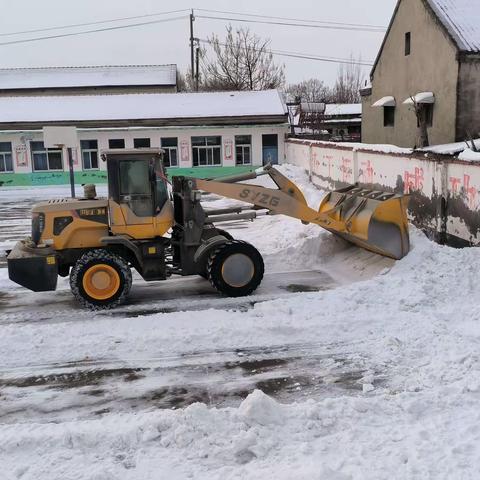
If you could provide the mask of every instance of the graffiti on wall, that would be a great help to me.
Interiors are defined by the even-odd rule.
[[[373,166],[370,160],[366,160],[361,162],[361,167],[359,171],[359,179],[361,183],[369,184],[373,184],[374,176],[374,171]]]
[[[465,195],[468,206],[473,209],[476,207],[476,201],[478,192],[476,188],[471,185],[471,176],[467,174],[463,174],[463,179],[456,177],[449,177],[450,189],[453,196],[457,196],[462,194]]]
[[[347,183],[353,183],[353,176],[352,159],[342,156],[342,162],[340,168],[342,178],[342,182]]]
[[[403,181],[404,185],[404,193],[407,194],[417,191],[422,191],[424,184],[424,172],[423,168],[415,167],[413,171],[407,171],[409,170],[404,171]]]

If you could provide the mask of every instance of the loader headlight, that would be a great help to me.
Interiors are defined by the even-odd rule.
[[[32,216],[32,240],[36,245],[39,243],[40,239],[45,227],[45,215],[42,213],[33,213]]]

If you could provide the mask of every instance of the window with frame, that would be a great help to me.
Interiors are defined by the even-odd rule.
[[[99,169],[98,162],[98,140],[81,140],[80,142],[82,158],[83,166],[83,170]]]
[[[125,140],[123,139],[109,139],[109,149],[124,149],[125,147]]]
[[[411,53],[411,32],[407,32],[406,34],[405,32],[405,56],[409,56]]]
[[[192,148],[193,167],[202,166],[217,166],[222,164],[221,155],[221,146],[222,148],[221,136],[208,136],[204,137],[191,137]]]
[[[235,136],[236,161],[236,165],[251,165],[252,162],[251,157],[251,149],[252,139],[251,135],[242,135],[238,136]]]
[[[10,142],[0,142],[0,173],[13,172],[13,164],[12,143]]]
[[[150,148],[151,143],[150,142],[150,138],[134,138],[134,148]]]
[[[53,148],[49,149],[45,148],[44,143],[39,141],[32,141],[30,145],[32,157],[33,171],[63,170],[63,160],[62,149]]]
[[[164,156],[164,167],[178,167],[178,137],[167,137],[165,138],[161,138],[161,148],[165,151]]]
[[[384,127],[393,127],[395,124],[395,107],[393,106],[385,106],[384,109]]]

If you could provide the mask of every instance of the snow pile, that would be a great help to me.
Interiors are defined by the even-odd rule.
[[[241,404],[238,410],[240,415],[243,417],[248,424],[270,425],[281,424],[284,420],[282,408],[277,402],[259,390],[256,390],[246,398]]]
[[[461,160],[473,162],[477,162],[480,161],[480,152],[476,152],[472,150],[469,148],[467,148],[457,157]]]
[[[30,322],[0,313],[0,351],[2,408],[0,415],[0,464],[6,480],[17,479],[185,479],[305,479],[352,480],[477,478],[480,467],[480,314],[479,249],[456,250],[429,242],[420,232],[412,230],[412,253],[371,279],[324,291],[303,293],[261,302],[253,295],[249,309],[212,309],[199,312],[146,313],[137,317],[92,314],[72,309],[64,320],[52,309],[46,318],[37,318],[32,307]],[[146,396],[142,389],[147,383],[155,394],[175,382],[180,368],[188,368],[189,384],[180,384],[187,390],[195,390],[207,377],[206,400],[219,388],[228,389],[233,358],[249,361],[260,351],[282,353],[287,376],[299,373],[307,382],[318,382],[306,397],[300,389],[294,403],[280,404],[274,392],[251,387],[234,407],[217,408],[198,403],[175,410],[161,410],[153,403],[135,409]],[[283,217],[266,217],[242,232],[252,237],[260,249],[274,256],[273,237],[287,232],[275,247],[282,262],[291,254],[289,240],[298,246],[303,265],[312,262],[309,244],[317,240],[319,251],[331,248],[329,260],[349,264],[353,250],[329,240],[333,236],[295,222],[295,228]],[[95,371],[108,366],[142,368],[143,380],[118,381],[63,389],[49,384],[18,388],[4,385],[14,379],[28,380],[37,373],[80,369],[83,364]],[[285,170],[296,176],[313,205],[318,198],[299,169],[287,166]],[[120,401],[105,410],[100,402],[120,391],[130,407],[125,409]],[[308,358],[313,369],[290,373],[289,365]],[[342,362],[349,367],[348,378],[337,375],[331,365]],[[68,291],[40,295],[26,294],[40,303]],[[3,293],[7,282],[3,272],[0,279]],[[254,374],[251,370],[244,372],[244,382]],[[324,387],[346,384],[343,390]],[[174,364],[174,371],[164,371],[167,364]]]

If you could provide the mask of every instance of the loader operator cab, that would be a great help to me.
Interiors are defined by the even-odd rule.
[[[166,176],[163,166],[162,157],[163,152],[156,149],[149,151],[105,151],[102,157],[107,161],[109,201],[109,213],[112,232],[116,234],[126,234],[136,239],[147,238],[164,235],[173,224],[173,210],[169,197]]]

